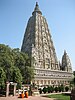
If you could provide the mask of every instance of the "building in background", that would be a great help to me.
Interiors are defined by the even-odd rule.
[[[67,51],[64,51],[64,55],[62,57],[62,61],[60,64],[57,58],[55,50],[51,36],[50,30],[49,30],[47,21],[45,20],[47,19],[42,16],[42,13],[39,8],[38,3],[36,3],[36,5],[33,12],[32,11],[32,16],[29,18],[25,32],[22,45],[21,50],[23,52],[28,53],[29,56],[35,60],[33,61],[31,60],[32,67],[33,65],[35,69],[34,70],[35,74],[34,78],[35,77],[33,81],[31,81],[37,85],[57,85],[64,84],[68,85],[70,80],[71,80],[72,76],[72,68],[71,63],[69,57],[66,52]]]

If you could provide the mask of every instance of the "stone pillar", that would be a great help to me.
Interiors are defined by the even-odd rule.
[[[42,86],[44,83],[43,82],[45,81],[42,80]]]
[[[56,80],[56,86],[60,85],[58,84],[58,80]]]
[[[14,91],[14,97],[16,94],[16,87],[17,83],[14,83],[14,89],[13,93]]]
[[[46,85],[48,85],[48,80],[46,80]]]
[[[51,79],[50,81],[49,79],[50,83],[49,85],[51,85]]]
[[[9,96],[9,87],[10,83],[8,81],[6,84],[6,97]]]

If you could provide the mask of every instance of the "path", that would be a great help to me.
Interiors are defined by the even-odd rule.
[[[0,100],[54,100],[52,98],[48,98],[39,96],[28,96],[30,97],[26,98],[21,99],[23,98],[19,98],[16,96],[12,97],[12,96],[8,97],[0,97]]]

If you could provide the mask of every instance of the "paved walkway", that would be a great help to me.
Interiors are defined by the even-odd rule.
[[[27,98],[25,98],[21,99],[23,98],[18,98],[18,96],[14,96],[4,97],[0,97],[0,100],[56,100],[54,99],[45,97],[41,97],[47,95],[50,95],[48,94],[41,94],[41,96],[40,95],[36,96],[30,96]],[[49,93],[52,94],[61,94],[62,92],[60,93]],[[70,92],[63,92],[64,93],[72,93]]]
[[[21,99],[23,98],[19,98],[16,96],[12,97],[12,96],[8,97],[0,97],[0,100],[52,100],[54,99],[44,97],[38,96],[28,96],[30,97],[26,98]]]

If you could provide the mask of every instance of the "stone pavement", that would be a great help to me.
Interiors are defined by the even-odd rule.
[[[12,96],[14,97],[11,96],[9,97],[0,97],[0,100],[55,100],[53,99],[44,97],[38,96],[30,96],[27,98],[19,98],[16,96]]]

